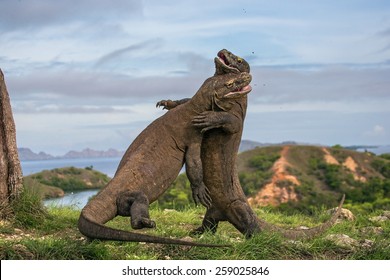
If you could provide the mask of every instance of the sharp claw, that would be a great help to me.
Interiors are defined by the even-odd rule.
[[[163,105],[167,102],[163,101],[159,101],[158,103],[157,101],[156,107],[159,107],[164,106],[165,109],[165,105]]]

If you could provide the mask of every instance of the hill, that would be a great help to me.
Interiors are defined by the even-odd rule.
[[[238,167],[240,180],[252,206],[261,206],[270,205],[274,206],[287,205],[295,207],[302,207],[306,205],[334,205],[342,193],[346,194],[348,203],[366,203],[371,207],[390,208],[390,160],[385,156],[379,157],[367,152],[358,152],[338,147],[329,147],[289,145],[258,148],[241,153],[238,157]]]
[[[45,160],[54,159],[55,157],[49,154],[42,152],[36,153],[31,150],[32,149],[26,148],[18,148],[18,151],[20,160],[24,161],[41,160]]]
[[[51,170],[45,170],[41,172],[24,177],[24,185],[35,190],[44,198],[59,197],[63,196],[65,192],[85,190],[86,189],[93,189],[100,188],[106,185],[110,179],[108,176],[89,167],[83,168],[65,167],[63,168],[58,168]]]
[[[237,163],[240,181],[246,195],[252,207],[269,206],[290,210],[309,211],[321,206],[332,207],[337,204],[341,194],[345,193],[347,198],[346,202],[356,207],[370,210],[381,209],[390,210],[390,159],[385,155],[379,156],[366,152],[359,152],[339,147],[306,146],[294,144],[292,145],[276,145],[257,148],[239,153]],[[25,184],[39,190],[43,198],[63,196],[64,192],[94,188],[101,188],[109,181],[109,177],[90,168],[81,169],[73,167],[68,167],[45,171],[25,177]],[[165,194],[159,198],[157,203],[163,208],[171,208],[182,209],[193,203],[192,198],[190,184],[184,173],[179,176]]]
[[[106,151],[99,151],[88,148],[87,148],[80,151],[70,151],[65,154],[62,158],[100,158],[115,157],[119,157],[123,156],[124,152],[116,150],[111,148]]]
[[[344,192],[347,198],[346,202],[356,206],[373,210],[378,208],[390,210],[390,160],[384,155],[379,157],[371,153],[354,151],[340,147],[328,147],[295,145],[279,145],[260,147],[239,153],[237,163],[240,181],[252,207],[265,206],[271,206],[286,209],[297,209],[301,211],[311,211],[315,208],[323,206],[333,207],[336,203]],[[189,183],[184,174],[181,174],[174,183],[174,187],[169,189],[164,196],[159,199],[161,207],[170,207],[182,208],[191,203],[191,197]]]
[[[41,151],[41,152],[37,153],[33,152],[30,148],[18,148],[19,157],[21,161],[47,160],[58,159],[67,159],[90,158],[102,158],[115,157],[119,157],[123,156],[124,152],[112,148],[105,151],[95,150],[88,148],[86,148],[81,151],[76,151],[72,150],[61,156],[54,156]]]

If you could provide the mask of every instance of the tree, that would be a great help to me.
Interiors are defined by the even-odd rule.
[[[0,100],[0,218],[5,218],[7,211],[1,211],[7,208],[7,207],[12,200],[18,197],[22,190],[23,186],[23,179],[16,142],[16,130],[11,108],[10,101],[3,73],[0,68],[0,94],[1,92]]]

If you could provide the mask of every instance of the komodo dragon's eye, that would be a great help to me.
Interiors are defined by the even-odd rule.
[[[229,81],[225,83],[226,87],[228,88],[232,88],[234,84],[234,81]]]

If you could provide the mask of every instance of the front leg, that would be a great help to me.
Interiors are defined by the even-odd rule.
[[[231,134],[239,132],[242,126],[242,120],[238,117],[230,113],[221,111],[220,112],[210,111],[206,111],[194,117],[192,122],[195,127],[200,128],[202,133],[215,128],[220,128],[226,132]]]
[[[157,101],[156,107],[163,107],[163,109],[170,110],[176,107],[189,101],[191,99],[189,98],[184,98],[186,99],[176,100],[162,100],[158,102]]]
[[[185,158],[186,168],[186,173],[191,185],[192,193],[193,198],[196,204],[200,203],[208,209],[211,205],[211,199],[207,188],[203,181],[203,169],[200,154],[201,141],[200,140],[189,146],[186,152]]]

